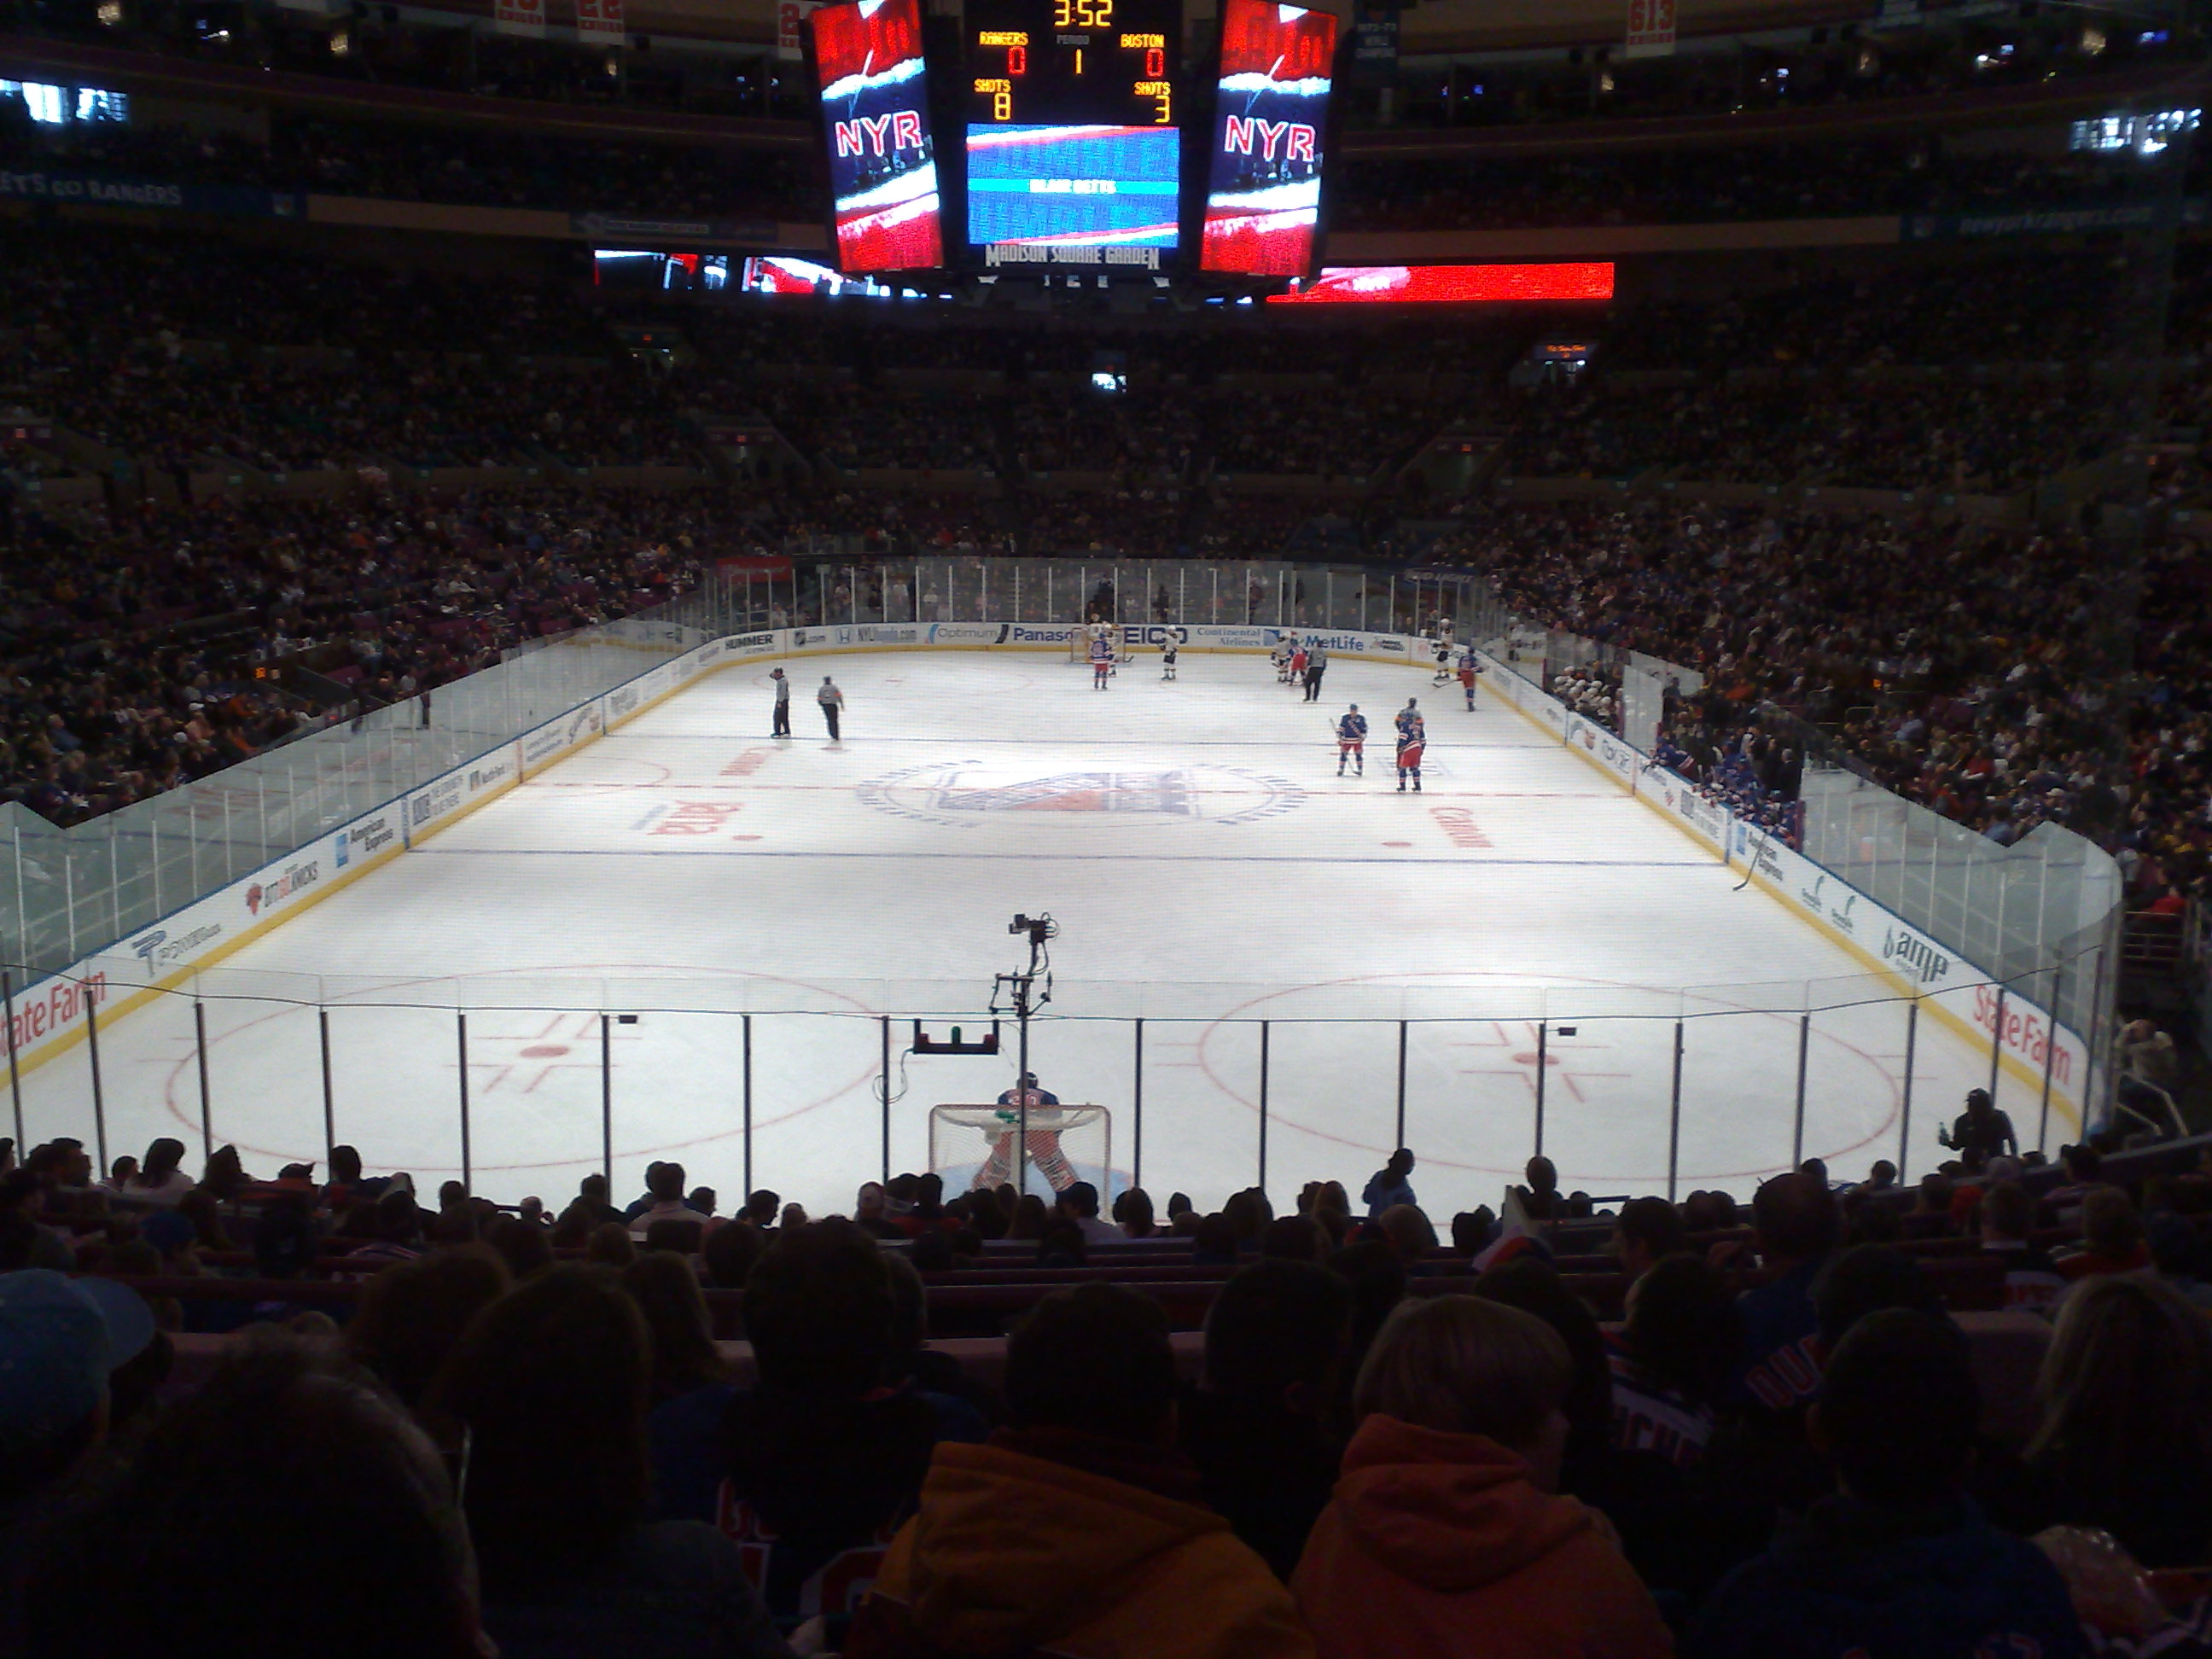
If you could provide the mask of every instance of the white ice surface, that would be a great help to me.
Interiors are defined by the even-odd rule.
[[[1404,1139],[1421,1156],[1414,1185],[1432,1212],[1493,1203],[1535,1145],[1536,1024],[1547,1021],[1543,1145],[1569,1186],[1603,1194],[1665,1190],[1676,1014],[1684,1021],[1678,1188],[1748,1188],[1788,1163],[1796,1140],[1802,1012],[1809,1006],[1802,1145],[1850,1177],[1899,1148],[1907,1019],[1887,984],[1618,786],[1485,695],[1478,712],[1409,670],[1338,659],[1317,706],[1277,684],[1262,659],[1185,654],[1173,684],[1148,653],[1098,693],[1087,670],[1048,655],[878,654],[794,661],[796,739],[770,743],[765,665],[715,674],[276,929],[204,976],[212,1127],[258,1170],[323,1155],[319,1005],[328,1008],[336,1136],[428,1188],[461,1167],[459,1008],[467,1010],[470,1164],[479,1192],[563,1200],[602,1156],[601,1012],[639,1014],[608,1027],[616,1188],[636,1192],[647,1159],[672,1156],[732,1204],[744,1182],[742,1011],[753,1011],[753,1182],[823,1212],[883,1167],[879,1013],[981,1030],[994,976],[1023,960],[1006,924],[1016,910],[1055,915],[1058,997],[1035,1030],[1032,1066],[1061,1098],[1108,1105],[1117,1182],[1138,1160],[1134,1016],[1144,1015],[1141,1176],[1158,1198],[1181,1188],[1206,1208],[1258,1178],[1262,1018],[1267,1019],[1266,1185],[1279,1207],[1310,1178],[1361,1184],[1398,1138],[1399,1018],[1407,1018]],[[177,996],[125,1017],[100,1033],[101,1077],[112,1151],[177,1133],[198,1156],[201,1097],[190,999]],[[989,1100],[1012,1080],[1013,1053],[899,1061],[912,1025],[893,1022],[892,1169],[924,1164],[929,1105]],[[1986,1056],[1923,1017],[1912,1066],[1911,1165],[1931,1168],[1937,1119],[1989,1073]],[[89,1061],[82,1048],[24,1079],[29,1134],[88,1133]],[[1425,793],[1400,796],[1390,772],[1389,714],[1412,695],[1430,715]],[[1366,779],[1337,779],[1329,721],[1355,699],[1372,722]],[[811,696],[828,672],[848,693],[845,743],[830,746]],[[2000,1100],[2028,1130],[2038,1103],[2008,1081]]]

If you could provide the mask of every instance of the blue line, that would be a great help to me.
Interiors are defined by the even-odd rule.
[[[1719,869],[1711,858],[1670,860],[1343,857],[1321,853],[1300,856],[1251,855],[951,853],[799,851],[787,852],[685,848],[591,849],[467,848],[433,844],[411,849],[412,854],[459,856],[649,857],[689,858],[721,856],[744,859],[836,859],[855,860],[1055,862],[1218,863],[1422,865],[1652,869],[1663,868]]]

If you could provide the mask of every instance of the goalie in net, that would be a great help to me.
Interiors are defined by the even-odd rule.
[[[969,1186],[988,1188],[1015,1182],[1018,1144],[1023,1140],[1023,1114],[1027,1111],[1026,1148],[1028,1161],[1057,1194],[1086,1176],[1079,1171],[1063,1147],[1063,1136],[1073,1130],[1090,1127],[1105,1116],[1103,1109],[1089,1105],[1063,1106],[1057,1097],[1038,1087],[1035,1073],[1026,1073],[1018,1086],[1004,1091],[992,1108],[941,1107],[932,1115],[948,1127],[976,1130],[985,1137],[989,1150]]]

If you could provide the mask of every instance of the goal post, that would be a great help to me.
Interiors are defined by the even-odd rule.
[[[949,1103],[932,1107],[929,1120],[929,1167],[953,1193],[1013,1182],[1020,1129],[1019,1109],[998,1105]],[[1094,1103],[1064,1103],[1058,1106],[1032,1106],[1028,1114],[1027,1191],[1054,1193],[1079,1180],[1092,1184],[1105,1202],[1113,1188],[1111,1112]]]

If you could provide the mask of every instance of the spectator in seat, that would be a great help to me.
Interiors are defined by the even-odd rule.
[[[1832,1357],[1811,1424],[1814,1443],[1833,1466],[1838,1488],[1759,1557],[1733,1571],[1707,1601],[1684,1647],[1694,1659],[1830,1659],[1853,1652],[1897,1659],[1954,1659],[1971,1654],[2036,1654],[2042,1659],[2070,1659],[2084,1650],[2066,1584],[2036,1547],[1995,1529],[1960,1486],[1972,1453],[1980,1404],[1964,1340],[1948,1322],[1899,1307],[1869,1315],[1844,1339]]]
[[[1334,1429],[1352,1334],[1352,1295],[1344,1281],[1310,1260],[1267,1260],[1236,1273],[1217,1297],[1206,1317],[1202,1377],[1181,1413],[1182,1444],[1200,1469],[1206,1500],[1282,1579],[1289,1580],[1314,1521],[1328,1501],[1343,1447]],[[1304,1218],[1282,1218],[1274,1225],[1299,1222],[1313,1229]]]
[[[1076,1181],[1056,1194],[1055,1211],[1080,1233],[1086,1247],[1103,1243],[1121,1243],[1127,1237],[1118,1225],[1100,1218],[1098,1192],[1093,1184],[1085,1181]]]
[[[1820,1379],[1819,1318],[1812,1294],[1814,1283],[1839,1239],[1841,1212],[1824,1185],[1800,1173],[1778,1176],[1760,1186],[1752,1202],[1756,1250],[1771,1276],[1767,1283],[1746,1291],[1738,1300],[1745,1334],[1734,1390],[1737,1399],[1770,1413],[1786,1413],[1811,1401],[1818,1391]]]
[[[2105,1277],[2079,1285],[2065,1298],[2037,1381],[2041,1419],[2026,1454],[2030,1495],[2027,1512],[2013,1518],[2024,1531],[2063,1522],[2110,1531],[2138,1562],[2148,1567],[2200,1565],[2212,1558],[2212,1322],[2170,1287],[2148,1278]]]
[[[720,1423],[733,1393],[726,1365],[714,1344],[704,1297],[690,1262],[680,1254],[653,1249],[623,1271],[623,1285],[644,1315],[653,1348],[652,1407],[647,1423],[654,1474],[652,1515],[661,1519],[714,1520],[720,1474]]]
[[[781,1200],[779,1194],[769,1189],[758,1189],[749,1195],[742,1213],[743,1217],[764,1233],[772,1232],[776,1227],[781,1210]]]
[[[1409,1179],[1417,1160],[1411,1150],[1401,1147],[1393,1152],[1383,1168],[1370,1178],[1361,1195],[1370,1220],[1379,1218],[1388,1209],[1399,1205],[1418,1206],[1418,1201]]]
[[[755,1558],[757,1575],[773,1614],[787,1626],[818,1613],[830,1616],[833,1641],[916,1500],[939,1431],[939,1416],[916,1390],[894,1385],[898,1341],[896,1296],[878,1244],[848,1221],[830,1220],[781,1232],[754,1266],[746,1283],[744,1319],[758,1367],[757,1386],[731,1399],[722,1424],[724,1480],[717,1502],[717,1526]]]
[[[2065,1182],[2044,1193],[2042,1201],[2051,1206],[2060,1224],[2072,1224],[2078,1218],[2086,1197],[2101,1184],[2101,1155],[2094,1146],[2085,1144],[2061,1148],[2060,1158],[2066,1177]]]
[[[702,1256],[708,1285],[720,1290],[744,1290],[754,1266],[769,1244],[758,1230],[747,1223],[735,1222],[711,1231],[702,1247]]]
[[[1096,1283],[1046,1296],[1008,1338],[1005,1384],[1011,1423],[982,1445],[945,1444],[937,1449],[915,1519],[901,1530],[843,1650],[849,1659],[932,1659],[938,1655],[1050,1653],[1105,1659],[1302,1659],[1316,1651],[1285,1590],[1222,1517],[1204,1507],[1198,1471],[1176,1449],[1176,1367],[1165,1319],[1156,1304],[1125,1288]]]
[[[480,1659],[485,1653],[470,1543],[445,1468],[429,1439],[371,1382],[288,1339],[258,1340],[234,1353],[202,1387],[168,1409],[142,1445],[52,1540],[31,1595],[28,1652],[40,1659],[126,1659],[151,1653],[254,1655],[312,1651],[331,1659]]]
[[[2035,1215],[2035,1200],[2016,1182],[1999,1182],[1984,1194],[1981,1207],[1982,1251],[2002,1258],[2005,1264],[2004,1297],[2006,1309],[2045,1314],[2051,1313],[2067,1282],[2051,1257],[2031,1243]]]
[[[1438,1242],[1434,1228],[1422,1212],[1409,1205],[1399,1205],[1387,1210],[1371,1223],[1405,1264],[1409,1273],[1418,1273]]]
[[[696,1249],[707,1218],[686,1201],[684,1168],[680,1164],[662,1162],[653,1164],[647,1172],[647,1196],[632,1206],[627,1217],[632,1239],[643,1243],[653,1224],[662,1221],[677,1221],[687,1224],[694,1235],[690,1248]]]
[[[1526,1185],[1508,1188],[1507,1218],[1518,1218],[1534,1224],[1559,1218],[1565,1212],[1565,1200],[1559,1190],[1556,1165],[1547,1158],[1540,1155],[1530,1158],[1525,1168]]]
[[[1406,1303],[1391,1316],[1361,1370],[1353,1398],[1358,1422],[1333,1498],[1316,1522],[1291,1584],[1322,1659],[1475,1659],[1475,1656],[1576,1654],[1588,1659],[1658,1659],[1674,1648],[1662,1616],[1597,1512],[1556,1492],[1569,1424],[1562,1409],[1573,1374],[1566,1346],[1544,1322],[1516,1308],[1467,1296],[1446,1296]]]
[[[374,1200],[384,1190],[388,1182],[364,1180],[362,1159],[357,1149],[347,1144],[332,1147],[330,1155],[331,1180],[324,1191],[324,1206],[333,1213],[341,1213],[357,1202]]]
[[[193,1182],[180,1168],[185,1152],[183,1143],[173,1138],[161,1137],[150,1143],[138,1173],[129,1183],[125,1195],[140,1204],[173,1205],[193,1187]]]
[[[872,1181],[862,1184],[857,1190],[853,1219],[855,1224],[872,1237],[880,1238],[896,1238],[906,1237],[905,1231],[890,1219],[886,1212],[887,1198],[882,1183]]]
[[[100,1278],[72,1279],[48,1268],[0,1273],[0,1651],[13,1651],[21,1594],[34,1538],[55,1519],[58,1500],[69,1480],[106,1442],[115,1414],[112,1378],[157,1340],[154,1313],[134,1290]]]
[[[1132,1240],[1149,1239],[1158,1236],[1164,1231],[1158,1225],[1152,1200],[1142,1188],[1132,1188],[1126,1190],[1116,1198],[1114,1207],[1114,1219],[1118,1223],[1124,1236]]]
[[[377,1377],[409,1410],[421,1409],[439,1372],[477,1314],[507,1292],[513,1282],[504,1260],[483,1246],[467,1246],[386,1267],[366,1284],[356,1311],[345,1329],[343,1346],[352,1359]]]
[[[1647,1274],[1660,1261],[1689,1249],[1687,1235],[1674,1206],[1661,1197],[1639,1197],[1621,1205],[1611,1247],[1622,1271],[1633,1282]]]
[[[2144,1243],[2142,1218],[2123,1188],[2105,1185],[2088,1193],[2081,1206],[2083,1248],[2057,1258],[2059,1273],[2070,1281],[2112,1274],[2140,1273],[2149,1267],[2149,1255]]]
[[[580,1180],[578,1196],[570,1207],[580,1206],[583,1212],[590,1216],[593,1225],[625,1219],[624,1213],[611,1205],[609,1183],[605,1175],[594,1172]]]
[[[485,1234],[485,1243],[505,1261],[514,1279],[520,1281],[552,1266],[556,1257],[547,1229],[523,1216],[507,1216],[494,1223]]]
[[[1813,1288],[1814,1300],[1820,1321],[1819,1335],[1821,1353],[1831,1353],[1855,1324],[1873,1312],[1904,1306],[1946,1321],[1949,1316],[1942,1297],[1917,1259],[1900,1249],[1869,1243],[1843,1249],[1832,1255]]]
[[[741,1552],[711,1528],[692,1522],[648,1522],[651,1480],[647,1420],[653,1355],[645,1320],[612,1273],[586,1264],[563,1264],[489,1306],[471,1324],[434,1394],[432,1411],[468,1432],[465,1507],[483,1575],[485,1623],[503,1659],[593,1659],[612,1652],[775,1659],[787,1654],[747,1577]]]
[[[1573,1375],[1562,1407],[1571,1426],[1562,1460],[1559,1489],[1594,1502],[1610,1474],[1613,1411],[1611,1371],[1602,1332],[1589,1305],[1573,1292],[1549,1261],[1528,1255],[1492,1268],[1478,1278],[1472,1293],[1482,1299],[1501,1302],[1535,1316],[1551,1328],[1568,1349]]]
[[[1628,1289],[1625,1327],[1606,1339],[1612,1382],[1613,1445],[1620,1452],[1651,1452],[1680,1469],[1694,1466],[1711,1440],[1731,1362],[1741,1343],[1740,1314],[1722,1276],[1695,1255],[1669,1255],[1656,1263]]]

